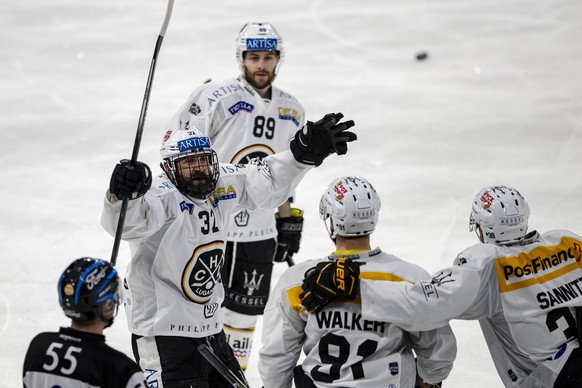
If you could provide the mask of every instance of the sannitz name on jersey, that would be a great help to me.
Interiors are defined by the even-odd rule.
[[[323,311],[316,313],[316,318],[319,328],[324,329],[343,329],[364,331],[384,333],[385,331],[385,322],[372,321],[363,319],[361,314],[353,313],[347,311],[327,310],[323,310]]]
[[[540,309],[546,309],[569,301],[582,295],[582,290],[579,284],[582,280],[582,277],[575,280],[559,286],[551,290],[538,293],[537,295],[537,299],[540,304],[539,305]]]

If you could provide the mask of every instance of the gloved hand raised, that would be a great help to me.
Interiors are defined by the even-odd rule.
[[[303,291],[299,296],[301,303],[311,314],[319,311],[333,300],[340,298],[355,299],[359,291],[359,285],[360,263],[344,258],[340,258],[335,261],[325,262],[320,263],[306,272],[302,287]]]
[[[115,167],[111,177],[109,191],[117,197],[117,198],[122,200],[126,198],[130,199],[135,199],[144,195],[149,189],[152,183],[152,177],[150,168],[147,164],[137,161],[132,165],[130,160],[123,159]]]
[[[298,252],[300,246],[303,224],[303,211],[295,208],[291,208],[291,217],[279,217],[279,213],[276,214],[276,226],[278,234],[277,239],[277,247],[274,261],[277,262],[289,261],[288,258],[292,258],[293,254]]]
[[[335,152],[339,155],[344,155],[347,151],[347,143],[357,139],[356,134],[346,130],[354,126],[354,122],[351,120],[340,123],[340,121],[343,117],[343,113],[330,113],[315,123],[308,121],[303,128],[296,133],[290,144],[290,148],[296,160],[302,163],[312,165],[319,166],[327,156]]]

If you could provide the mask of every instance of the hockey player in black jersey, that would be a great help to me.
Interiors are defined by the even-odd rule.
[[[61,276],[58,285],[59,302],[66,316],[72,319],[70,327],[60,328],[59,332],[46,332],[38,334],[31,342],[24,361],[23,374],[23,386],[27,388],[46,387],[82,387],[133,388],[146,388],[144,375],[137,364],[124,354],[106,345],[103,330],[112,324],[119,305],[119,280],[116,269],[107,262],[99,259],[84,257],[76,260],[68,266]]]

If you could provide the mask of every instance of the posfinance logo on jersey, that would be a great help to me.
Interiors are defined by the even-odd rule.
[[[239,101],[234,104],[234,105],[227,109],[233,116],[237,113],[242,110],[244,111],[251,112],[254,110],[254,106],[251,104],[245,101]]]
[[[181,283],[183,292],[186,298],[191,301],[196,303],[203,304],[209,301],[217,284],[221,281],[220,275],[223,259],[224,245],[224,241],[215,241],[196,248],[184,269]]]
[[[193,137],[188,139],[178,141],[177,144],[179,152],[185,152],[193,149],[210,148],[210,141],[208,137]]]
[[[540,246],[535,248],[528,252],[523,252],[516,256],[510,257],[501,257],[496,259],[496,268],[500,290],[500,292],[505,292],[512,291],[536,284],[542,284],[552,280],[569,272],[579,269],[581,265],[582,253],[582,243],[574,238],[567,237],[563,237],[558,245]]]
[[[301,116],[297,110],[289,108],[282,107],[278,107],[278,118],[282,120],[289,120],[293,122],[298,128],[299,124],[300,126]]]
[[[263,51],[261,50],[270,51],[277,51],[277,38],[246,38],[246,50],[257,51]]]

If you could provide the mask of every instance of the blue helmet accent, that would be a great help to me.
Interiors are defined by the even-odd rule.
[[[104,318],[104,309],[108,311],[113,308],[116,310],[119,303],[118,291],[119,287],[119,280],[117,270],[109,263],[103,260],[88,257],[84,257],[76,260],[67,267],[59,279],[58,286],[59,302],[66,316],[74,320],[85,321],[100,318],[107,322],[112,321],[112,317]]]

